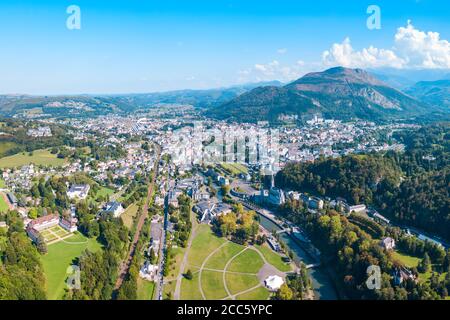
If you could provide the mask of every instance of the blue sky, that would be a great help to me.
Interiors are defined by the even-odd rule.
[[[240,83],[275,79],[288,81],[307,72],[341,64],[352,67],[448,68],[450,59],[447,43],[450,38],[450,1],[442,0],[350,1],[316,0],[312,1],[264,0],[177,0],[130,0],[126,1],[64,0],[45,1],[39,0],[2,0],[0,4],[0,93],[58,94],[79,93],[121,93],[158,91],[189,88],[210,88]],[[438,32],[440,36],[437,42],[438,51],[431,53],[431,62],[415,51],[415,41],[428,31]],[[66,7],[77,4],[81,10],[81,30],[66,29]],[[367,6],[377,4],[381,10],[381,30],[369,30],[366,26]],[[410,27],[401,32],[403,41],[394,42],[399,27],[407,27],[407,20],[412,20]],[[377,50],[369,50],[370,58],[364,50],[372,46]],[[324,60],[323,55],[327,49],[330,54]]]

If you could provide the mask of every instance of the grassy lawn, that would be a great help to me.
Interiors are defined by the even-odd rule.
[[[216,300],[221,299],[227,297],[227,294],[224,286],[223,279],[223,273],[219,272],[211,271],[207,271],[203,270],[202,273],[202,288],[205,295],[206,299],[211,300]]]
[[[172,279],[174,280],[167,281],[164,285],[163,292],[163,299],[167,299],[169,296],[171,300],[172,298],[173,300],[176,284],[176,279]]]
[[[184,300],[202,300],[202,297],[199,288],[199,280],[198,273],[194,273],[193,275],[193,279],[192,280],[188,280],[184,278],[182,279],[181,288],[181,299]]]
[[[139,277],[138,276],[137,283],[137,299],[140,300],[152,300],[153,298],[154,289],[155,285],[154,282],[147,281]]]
[[[264,263],[262,259],[256,251],[249,249],[247,250],[235,258],[228,267],[227,271],[241,272],[248,273],[257,273],[263,267]]]
[[[226,283],[228,288],[232,294],[236,294],[249,289],[250,288],[257,286],[259,283],[257,276],[253,275],[236,274],[228,273],[226,275]]]
[[[62,298],[64,294],[64,290],[66,287],[65,281],[67,277],[66,271],[76,258],[80,256],[87,249],[91,251],[100,250],[101,246],[95,239],[88,239],[79,233],[77,233],[73,236],[64,240],[48,246],[48,253],[40,258],[43,264],[46,280],[47,297],[51,300],[57,300]]]
[[[242,173],[247,174],[248,172],[247,168],[243,165],[238,163],[221,163],[220,166],[227,171],[231,172],[232,175],[238,175]]]
[[[193,240],[191,248],[188,255],[188,264],[191,266],[201,266],[206,257],[217,248],[226,241],[224,238],[219,238],[213,233],[208,225],[199,225],[196,236]]]
[[[186,248],[178,247],[176,248],[172,248],[171,251],[172,258],[171,259],[172,262],[169,274],[166,278],[169,279],[176,279],[180,271],[181,262],[182,262]],[[193,271],[195,270],[190,270]]]
[[[396,260],[405,265],[405,266],[410,268],[417,267],[421,259],[416,257],[405,254],[398,251],[393,251],[392,254],[393,259]]]
[[[0,142],[0,156],[2,156],[8,151],[16,147],[17,145],[16,143],[12,142],[2,141],[4,142]]]
[[[282,260],[282,256],[281,256],[275,252],[266,245],[261,245],[263,246],[256,246],[257,248],[263,255],[267,261],[267,262],[271,264],[279,270],[283,272],[288,272],[292,270],[292,269],[291,265],[286,263]]]
[[[6,202],[3,196],[1,194],[0,196],[0,212],[7,212],[9,209],[9,207]]]
[[[251,291],[237,296],[237,300],[266,300],[269,298],[270,294],[270,292],[262,286]]]
[[[205,266],[206,268],[223,270],[226,264],[231,258],[244,249],[244,247],[235,243],[231,242],[230,242],[225,245],[218,251],[212,256],[209,259]]]
[[[97,193],[96,195],[96,199],[98,199],[100,197],[105,197],[109,195],[109,196],[113,195],[115,191],[112,189],[105,187],[101,187]]]
[[[138,207],[136,204],[132,204],[122,213],[121,218],[125,226],[129,229],[131,229],[133,225],[134,220],[132,219],[137,216],[138,211]]]
[[[5,157],[0,159],[0,168],[9,168],[20,167],[24,165],[28,165],[32,163],[36,165],[55,166],[61,166],[65,163],[65,159],[58,159],[56,155],[52,154],[47,150],[36,150],[31,157],[28,153],[22,153],[11,156]]]
[[[0,179],[0,188],[5,188],[6,186],[6,185],[5,181],[1,178]]]

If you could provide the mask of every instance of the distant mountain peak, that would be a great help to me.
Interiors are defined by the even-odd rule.
[[[260,87],[244,94],[219,107],[211,109],[209,115],[217,118],[239,120],[252,122],[260,120],[266,120],[275,121],[285,114],[295,114],[300,116],[306,113],[320,112],[327,116],[339,119],[358,118],[375,120],[390,117],[406,117],[423,113],[427,111],[427,106],[407,95],[390,87],[363,69],[354,69],[342,67],[334,67],[321,72],[315,72],[309,73],[297,80],[283,87]]]

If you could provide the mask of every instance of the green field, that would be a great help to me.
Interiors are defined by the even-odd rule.
[[[222,244],[226,241],[224,238],[219,238],[213,233],[208,225],[203,224],[198,227],[197,234],[192,243],[191,249],[188,255],[188,264],[191,266],[195,266],[199,267],[210,253],[211,253]]]
[[[270,292],[263,287],[260,287],[253,290],[243,294],[236,296],[237,300],[267,300],[270,296]]]
[[[282,260],[282,256],[281,256],[275,252],[265,244],[261,246],[256,246],[257,248],[263,255],[267,261],[267,262],[271,264],[279,270],[284,272],[288,272],[292,270],[292,268],[291,264],[287,263],[286,263]]]
[[[36,150],[31,157],[28,153],[22,153],[11,156],[0,158],[0,168],[9,168],[20,167],[26,165],[28,165],[32,163],[36,165],[53,166],[58,167],[56,166],[61,166],[65,163],[65,159],[57,159],[56,155],[52,154],[47,150]]]
[[[206,299],[211,300],[216,300],[225,298],[228,296],[224,286],[223,279],[223,273],[219,272],[203,270],[202,273],[202,288],[205,295]]]
[[[87,249],[91,251],[100,250],[101,246],[95,239],[89,239],[77,232],[74,236],[59,242],[49,245],[47,254],[41,257],[46,278],[46,290],[48,299],[53,300],[57,300],[63,298],[66,286],[65,281],[67,277],[66,270],[74,261],[78,257]]]
[[[101,197],[105,197],[109,195],[109,196],[113,195],[115,191],[112,189],[105,187],[101,187],[97,193],[96,194],[96,199],[97,199]]]
[[[122,213],[121,218],[125,226],[129,229],[131,229],[133,225],[134,220],[133,220],[136,216],[138,212],[139,207],[136,204],[132,204]]]
[[[247,249],[241,254],[234,258],[230,265],[228,267],[227,271],[239,272],[250,273],[257,273],[261,269],[264,264],[264,262],[260,256],[257,252],[253,250]]]
[[[405,266],[410,268],[417,267],[421,259],[416,257],[401,253],[397,251],[393,251],[392,254],[393,259],[396,260],[405,265]]]
[[[4,198],[1,194],[0,197],[0,212],[6,213],[9,209],[9,207]]]
[[[0,157],[4,155],[5,155],[6,152],[18,146],[17,145],[17,144],[13,142],[2,141],[4,142],[0,142]]]
[[[155,285],[154,282],[147,281],[139,277],[138,276],[137,283],[137,299],[140,300],[152,300],[153,298],[154,289]]]
[[[224,269],[226,264],[230,258],[231,258],[237,254],[241,251],[244,250],[244,247],[235,243],[229,242],[216,252],[207,262],[205,266],[207,268],[212,269],[216,269],[220,270]]]
[[[237,274],[227,273],[226,276],[226,283],[228,288],[232,294],[236,294],[244,291],[259,285],[260,283],[257,277],[258,276],[253,275]]]
[[[199,288],[199,278],[198,273],[194,273],[193,275],[193,279],[192,280],[188,280],[184,278],[182,279],[181,288],[181,297],[179,297],[183,300],[202,300],[202,297]]]
[[[266,300],[269,296],[269,292],[262,285],[256,274],[263,268],[264,262],[262,255],[269,261],[273,262],[275,267],[281,269],[280,271],[291,271],[290,266],[282,262],[281,257],[267,247],[246,248],[246,247],[216,236],[208,225],[199,225],[196,236],[188,253],[188,264],[187,268],[193,270],[193,280],[182,279],[181,290],[181,299],[191,300],[212,299],[228,299],[237,298],[258,300]],[[200,285],[204,294],[203,298],[200,288]],[[227,291],[226,286],[230,292],[229,296]],[[238,296],[241,292],[242,297]]]
[[[220,166],[225,170],[236,176],[242,173],[245,174],[249,173],[248,172],[248,170],[245,165],[244,165],[237,163],[230,163],[226,162],[228,163],[221,163]]]

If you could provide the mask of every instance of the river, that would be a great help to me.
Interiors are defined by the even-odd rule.
[[[337,300],[338,298],[336,292],[329,276],[320,268],[315,268],[307,270],[312,281],[312,285],[316,298],[316,299],[327,300]],[[289,234],[285,233],[280,233],[280,240],[285,243],[288,248],[293,252],[294,256],[294,260],[297,264],[301,261],[306,265],[315,263],[314,259],[313,259],[293,240]],[[281,228],[273,222],[264,216],[259,213],[260,223],[265,229],[271,232],[281,230]]]

